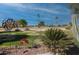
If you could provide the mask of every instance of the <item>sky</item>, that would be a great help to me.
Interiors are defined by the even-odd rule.
[[[24,19],[28,22],[28,25],[36,25],[39,21],[43,21],[46,22],[44,23],[48,25],[55,24],[68,24],[71,20],[71,12],[69,7],[68,9],[68,4],[64,4],[60,3],[61,4],[51,3],[0,3],[0,25],[1,25],[3,20],[5,20],[9,18],[11,18],[15,20]],[[40,16],[41,17],[38,16],[39,14]],[[58,19],[56,19],[57,16]]]

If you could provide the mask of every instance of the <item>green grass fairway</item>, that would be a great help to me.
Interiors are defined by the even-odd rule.
[[[28,31],[26,32],[4,32],[0,34],[4,34],[15,35],[28,35],[28,38],[27,39],[29,40],[29,44],[25,46],[27,46],[30,47],[34,45],[35,44],[37,43],[33,41],[37,40],[39,35],[38,34],[40,33],[32,31]],[[12,42],[7,42],[0,44],[0,47],[6,46],[4,47],[16,46],[20,46],[20,41],[10,41]]]

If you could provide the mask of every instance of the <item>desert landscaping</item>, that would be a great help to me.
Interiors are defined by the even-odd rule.
[[[0,5],[0,12],[2,12],[2,13],[0,16],[1,17],[3,18],[0,21],[0,55],[79,55],[79,27],[78,29],[79,25],[78,20],[79,15],[77,14],[79,11],[78,5],[77,4],[51,4],[45,3],[47,4],[43,4],[39,3],[41,4],[0,4],[4,7],[2,8]],[[74,7],[72,8],[68,7],[70,6]],[[2,17],[3,13],[4,15],[6,15]],[[54,6],[56,5],[56,7]],[[5,9],[5,13],[4,11]],[[72,18],[71,16],[72,14]]]

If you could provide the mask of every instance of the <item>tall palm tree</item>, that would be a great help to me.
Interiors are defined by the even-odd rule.
[[[55,20],[57,25],[58,25],[58,21],[57,21],[59,17],[57,16],[56,15]]]
[[[37,14],[38,20],[38,26],[41,21],[40,17],[41,19],[41,15],[39,14]],[[40,27],[39,25],[38,27]]]

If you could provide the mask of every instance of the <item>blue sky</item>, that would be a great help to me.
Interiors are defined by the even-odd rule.
[[[24,4],[23,2],[23,4],[19,3],[11,3],[13,4],[9,3],[5,3],[3,4],[4,3],[0,4],[0,24],[1,26],[1,22],[4,20],[8,18],[12,18],[16,20],[23,19],[27,20],[28,24],[31,25],[36,25],[39,21],[43,21],[47,24],[66,24],[70,22],[71,20],[71,13],[70,9],[69,9],[67,4],[62,4],[48,3],[28,3]],[[40,14],[40,17],[37,16],[37,14]],[[58,17],[58,19],[55,18]]]

